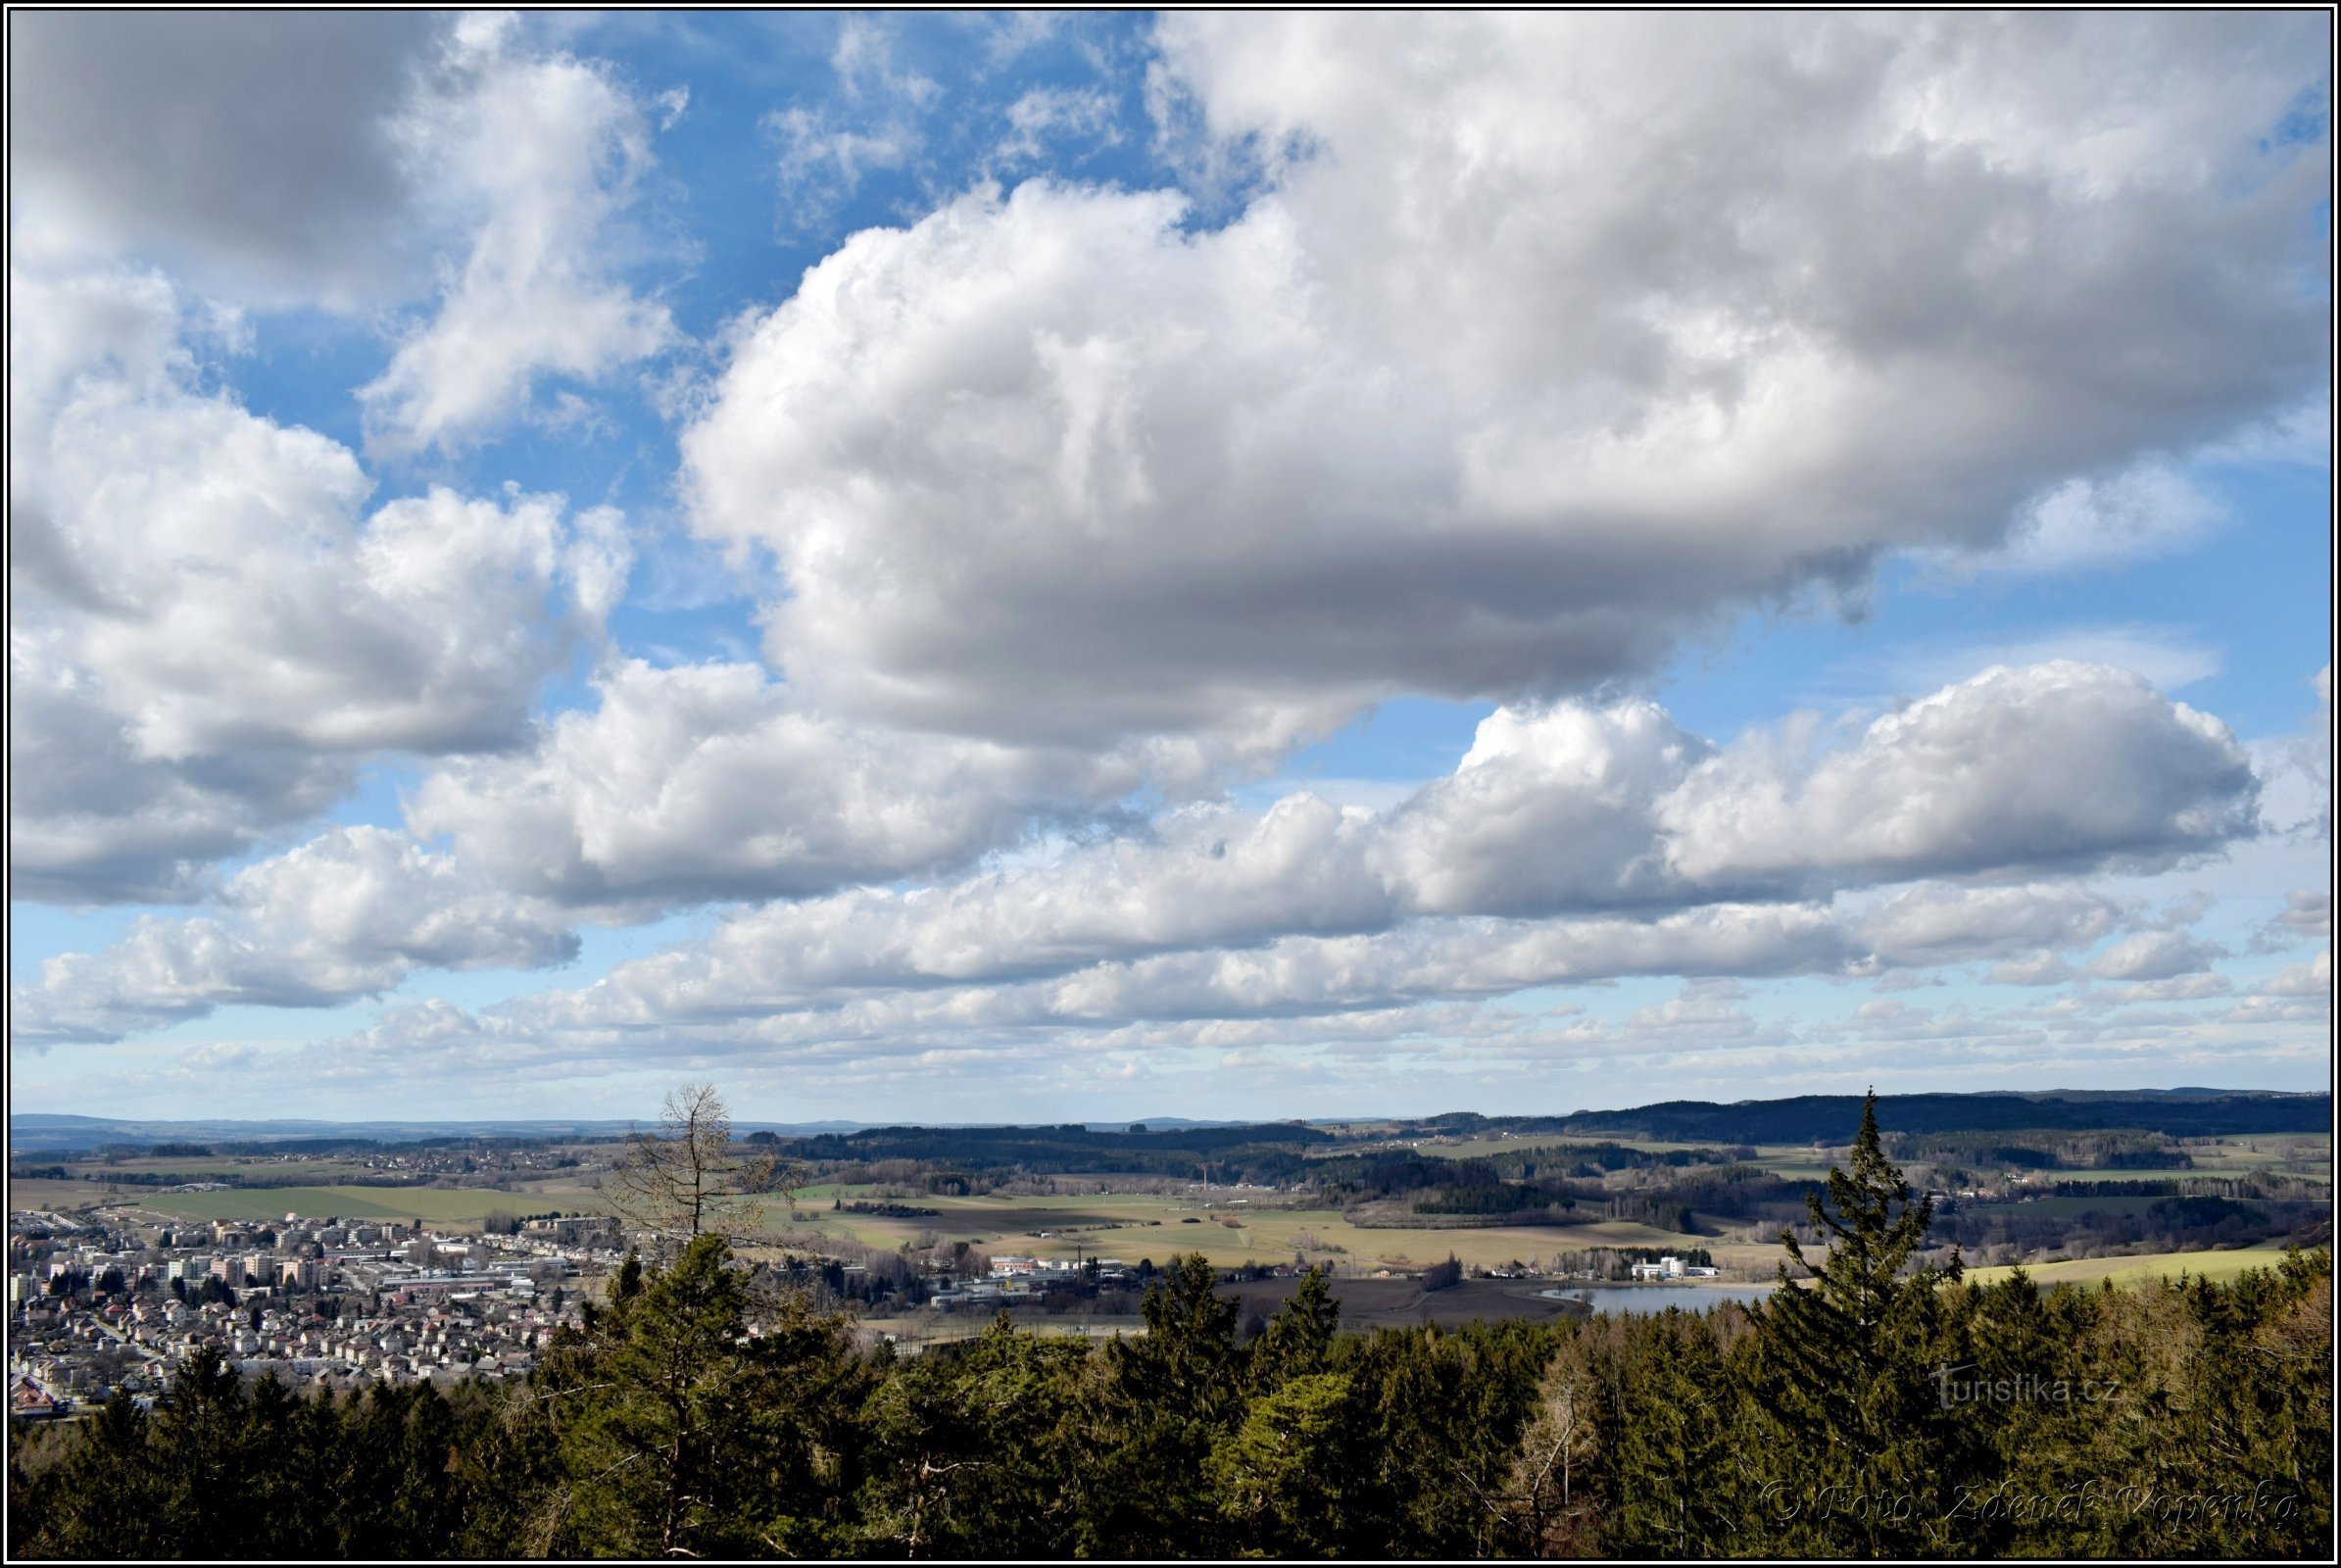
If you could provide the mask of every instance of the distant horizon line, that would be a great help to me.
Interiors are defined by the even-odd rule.
[[[1030,1119],[927,1120],[913,1117],[875,1121],[844,1116],[818,1116],[796,1120],[734,1116],[732,1125],[745,1131],[795,1129],[830,1130],[915,1127],[943,1129],[1080,1126],[1093,1129],[1132,1127],[1326,1125],[1364,1122],[1422,1122],[1472,1115],[1490,1121],[1566,1118],[1583,1115],[1611,1114],[1668,1104],[1755,1105],[1813,1100],[1863,1098],[1858,1091],[1835,1091],[1723,1101],[1683,1097],[1615,1105],[1534,1111],[1485,1111],[1459,1107],[1422,1114],[1353,1113],[1269,1117],[1214,1117],[1184,1115],[1043,1116]],[[370,1117],[290,1116],[260,1118],[225,1116],[107,1116],[66,1111],[20,1111],[10,1108],[9,1127],[71,1124],[104,1127],[619,1127],[656,1122],[657,1116],[534,1115],[464,1118],[391,1115]],[[2178,1085],[2166,1088],[2083,1089],[2074,1088],[1884,1091],[1880,1101],[1926,1097],[1970,1099],[2010,1098],[2329,1098],[2331,1087],[2305,1090]]]

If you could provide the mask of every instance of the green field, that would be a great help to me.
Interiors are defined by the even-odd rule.
[[[328,1157],[283,1160],[247,1156],[216,1156],[122,1159],[110,1163],[103,1161],[76,1161],[65,1167],[77,1179],[87,1174],[103,1182],[109,1174],[164,1175],[191,1181],[218,1180],[228,1174],[281,1179],[289,1177],[328,1184],[336,1178],[364,1174],[367,1168],[362,1159]]]
[[[279,1220],[288,1212],[314,1217],[371,1219],[420,1219],[428,1223],[457,1225],[484,1220],[491,1212],[538,1212],[556,1208],[565,1212],[604,1212],[605,1206],[598,1194],[580,1191],[513,1193],[483,1189],[399,1188],[314,1186],[175,1193],[124,1188],[108,1199],[100,1183],[16,1183],[18,1207],[26,1205],[29,1187],[67,1190],[81,1207],[99,1200],[161,1214],[207,1220]],[[31,1206],[56,1207],[66,1199],[36,1200]]]
[[[2202,1176],[2282,1175],[2327,1184],[2332,1180],[2332,1152],[2330,1138],[2294,1138],[2280,1139],[2219,1139],[2207,1148],[2199,1142],[2186,1145],[2197,1165],[2187,1175]]]
[[[2282,1257],[2284,1249],[2274,1243],[2242,1250],[2137,1254],[2029,1265],[2024,1270],[2034,1283],[2044,1287],[2060,1283],[2092,1284],[2109,1279],[2118,1285],[2133,1284],[2156,1276],[2174,1278],[2182,1274],[2226,1281],[2250,1269],[2273,1267]],[[1996,1283],[2015,1271],[2010,1266],[1968,1269],[1963,1277],[1970,1283],[1980,1285]]]

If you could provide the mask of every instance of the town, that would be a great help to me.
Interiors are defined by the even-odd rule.
[[[123,1391],[150,1402],[179,1362],[211,1346],[246,1375],[329,1390],[446,1378],[522,1379],[558,1325],[577,1322],[585,1292],[618,1260],[615,1233],[605,1220],[537,1219],[514,1235],[469,1235],[384,1221],[354,1223],[288,1212],[273,1220],[196,1222],[75,1217],[50,1211],[11,1211],[8,1247],[11,1409],[14,1416],[66,1415]]]

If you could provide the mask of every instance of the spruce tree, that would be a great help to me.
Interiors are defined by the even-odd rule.
[[[1339,1324],[1339,1306],[1332,1297],[1322,1268],[1312,1268],[1304,1275],[1292,1298],[1276,1312],[1250,1347],[1251,1378],[1255,1386],[1272,1389],[1291,1378],[1325,1372]]]
[[[1622,1554],[1681,1557],[1721,1555],[1731,1549],[1738,1532],[1752,1523],[1733,1507],[1739,1500],[1728,1483],[1733,1432],[1729,1412],[1734,1396],[1710,1322],[1671,1307],[1662,1313],[1628,1319],[1626,1376],[1620,1394],[1616,1500],[1606,1531],[1605,1546]]]
[[[1112,1341],[1106,1355],[1111,1380],[1097,1389],[1088,1427],[1100,1449],[1076,1548],[1086,1555],[1162,1555],[1214,1549],[1197,1525],[1218,1514],[1202,1472],[1205,1458],[1241,1415],[1241,1353],[1236,1346],[1237,1302],[1216,1296],[1217,1272],[1200,1252],[1173,1259],[1161,1282],[1149,1289],[1144,1302],[1145,1336]]]
[[[1761,1344],[1757,1397],[1780,1441],[1759,1514],[1780,1550],[1886,1554],[1941,1549],[1958,1485],[1946,1465],[1953,1435],[1934,1376],[1944,1348],[1938,1289],[1961,1275],[1958,1255],[1941,1267],[1914,1266],[1933,1217],[1930,1200],[1914,1200],[1908,1184],[1883,1152],[1873,1090],[1867,1097],[1847,1171],[1831,1165],[1825,1191],[1808,1197],[1810,1223],[1828,1239],[1828,1254],[1816,1265],[1790,1230],[1771,1298],[1750,1314]]]
[[[1232,1528],[1232,1544],[1245,1554],[1321,1556],[1338,1553],[1347,1523],[1345,1508],[1348,1474],[1346,1440],[1350,1379],[1343,1373],[1312,1373],[1292,1376],[1249,1401],[1240,1424],[1217,1444],[1204,1464],[1221,1514]]]

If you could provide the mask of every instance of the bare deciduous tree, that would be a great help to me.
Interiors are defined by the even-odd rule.
[[[633,1228],[651,1231],[665,1243],[713,1233],[735,1242],[762,1230],[762,1200],[775,1196],[792,1204],[799,1169],[770,1151],[750,1151],[733,1143],[729,1108],[712,1084],[691,1084],[673,1091],[665,1101],[658,1130],[630,1133],[607,1190],[620,1218]]]
[[[1598,1500],[1587,1474],[1598,1446],[1596,1407],[1599,1395],[1584,1332],[1564,1340],[1540,1383],[1535,1416],[1501,1491],[1483,1492],[1480,1498],[1510,1535],[1513,1550],[1538,1558],[1590,1555],[1599,1528]]]

